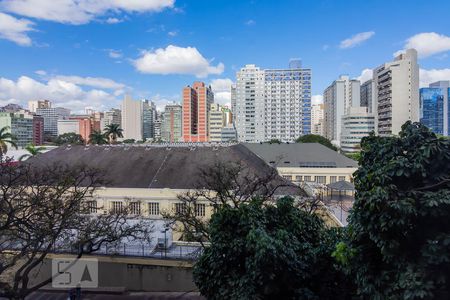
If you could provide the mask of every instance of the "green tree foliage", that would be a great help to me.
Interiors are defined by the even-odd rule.
[[[25,148],[28,153],[21,156],[20,155],[19,161],[22,161],[34,156],[35,156],[43,152],[46,148],[44,147],[36,147],[35,145],[31,144],[25,147]]]
[[[79,145],[84,144],[84,141],[81,135],[74,133],[66,133],[61,135],[60,135],[56,138],[55,143],[55,144],[60,145],[68,144],[75,145]]]
[[[90,134],[89,139],[89,143],[91,144],[95,144],[100,145],[107,144],[108,142],[106,135],[99,131],[94,131]]]
[[[126,139],[122,141],[124,142],[122,143],[129,144],[133,144],[137,141],[134,139]]]
[[[105,127],[104,132],[105,136],[108,137],[110,143],[112,144],[116,143],[118,137],[119,138],[123,138],[123,129],[119,127],[121,126],[118,124],[109,124]]]
[[[10,128],[9,126],[5,126],[7,127],[0,128],[0,156],[6,154],[8,150],[8,145],[13,147],[17,149],[17,138],[9,132]]]
[[[341,245],[337,252],[343,252],[348,257],[344,259],[340,253],[336,255],[341,261],[347,261],[352,271],[360,293],[363,297],[373,299],[450,299],[450,141],[437,136],[421,124],[408,122],[403,125],[399,137],[379,137],[372,135],[363,139],[359,170],[355,174],[356,197],[349,223],[350,237],[347,248]]]
[[[196,265],[194,271],[194,280],[201,293],[209,299],[345,299],[352,290],[348,287],[344,275],[335,268],[331,254],[335,247],[340,236],[335,230],[327,230],[317,215],[307,213],[295,207],[291,198],[278,199],[277,205],[266,205],[260,200],[251,200],[249,204],[240,205],[239,207],[223,206],[212,216],[209,227],[211,246],[206,248],[204,253]]]
[[[295,141],[298,143],[319,143],[335,151],[339,150],[329,141],[329,140],[322,136],[318,135],[311,134],[307,134],[300,137]]]

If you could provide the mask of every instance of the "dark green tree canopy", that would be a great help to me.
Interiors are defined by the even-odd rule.
[[[295,141],[298,143],[319,143],[335,151],[339,150],[326,138],[322,136],[313,134],[308,134],[300,137]]]
[[[450,281],[450,141],[443,138],[439,138],[427,128],[418,123],[406,122],[398,137],[379,137],[372,135],[363,139],[360,161],[360,167],[355,174],[356,198],[351,216],[349,227],[350,234],[348,260],[353,270],[355,279],[361,294],[372,299],[449,299]]]
[[[331,254],[336,244],[338,237],[337,233],[326,230],[321,220],[316,215],[307,213],[295,207],[291,198],[278,199],[277,205],[265,204],[259,200],[253,200],[248,204],[237,207],[223,206],[211,217],[210,228],[211,246],[206,248],[204,253],[196,265],[194,271],[194,279],[202,294],[209,299],[344,299],[347,291],[342,274],[334,268]]]
[[[68,144],[77,145],[84,144],[84,141],[81,135],[74,133],[67,133],[60,135],[56,138],[55,142],[57,145],[61,145]]]

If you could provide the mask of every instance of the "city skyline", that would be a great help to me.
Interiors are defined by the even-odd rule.
[[[437,80],[448,80],[450,73],[448,53],[450,49],[449,25],[445,13],[450,5],[443,1],[430,1],[407,7],[399,1],[389,4],[389,9],[379,3],[362,3],[354,1],[344,7],[337,1],[319,1],[312,3],[301,1],[286,1],[279,3],[268,1],[240,1],[230,5],[229,1],[215,1],[211,3],[203,1],[162,0],[148,1],[137,4],[118,1],[113,4],[99,4],[92,8],[82,1],[76,6],[67,6],[71,1],[45,6],[46,1],[11,1],[0,1],[0,46],[5,57],[0,64],[0,106],[15,102],[25,107],[28,101],[44,98],[51,100],[57,106],[64,106],[75,112],[83,111],[87,105],[99,111],[118,107],[126,93],[137,99],[147,98],[155,102],[159,109],[170,102],[181,103],[181,87],[198,79],[212,85],[216,102],[223,104],[230,103],[230,84],[236,80],[236,71],[248,64],[255,64],[264,69],[286,68],[290,58],[301,58],[304,65],[312,68],[312,99],[315,104],[325,88],[340,74],[348,74],[350,78],[368,79],[368,69],[373,69],[383,62],[392,60],[394,54],[407,47],[417,48],[419,55],[421,88]],[[425,23],[411,21],[424,15],[434,16]],[[350,15],[354,16],[351,22],[341,22]],[[375,22],[383,12],[383,24]],[[32,11],[22,4],[34,5]]]

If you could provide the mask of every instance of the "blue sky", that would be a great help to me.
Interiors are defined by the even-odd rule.
[[[439,79],[450,79],[450,1],[393,0],[365,1],[341,1],[207,0],[101,0],[96,1],[76,0],[0,0],[0,106],[10,102],[23,104],[32,98],[49,98],[58,104],[80,112],[87,105],[100,110],[117,106],[124,93],[130,93],[136,98],[148,98],[156,101],[160,107],[169,101],[178,101],[182,87],[198,79],[213,84],[219,103],[229,103],[229,83],[235,80],[235,72],[244,65],[252,63],[264,68],[286,67],[290,58],[301,58],[304,66],[313,69],[313,95],[320,95],[325,87],[341,74],[359,77],[364,69],[375,67],[393,58],[394,53],[412,45],[419,50],[422,84]]]

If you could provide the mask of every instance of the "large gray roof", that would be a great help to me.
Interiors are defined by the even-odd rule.
[[[199,170],[213,166],[218,162],[239,162],[251,173],[261,176],[272,173],[272,168],[241,144],[213,147],[209,146],[186,147],[124,146],[92,146],[88,147],[80,146],[63,146],[29,159],[27,163],[38,165],[56,163],[68,165],[78,165],[82,164],[101,169],[106,171],[106,187],[153,188],[192,189],[199,187]],[[286,182],[282,177],[278,176],[276,180]]]
[[[258,156],[264,160],[267,164],[278,167],[312,167],[347,168],[345,167],[353,168],[357,167],[357,163],[351,159],[318,143],[292,143],[288,144],[284,143],[279,144],[275,143],[270,144],[268,143],[259,144],[255,143],[245,143],[244,145]]]

